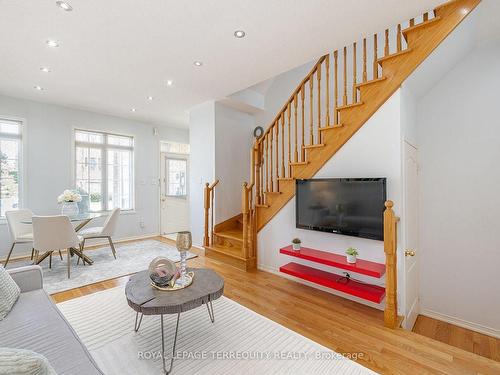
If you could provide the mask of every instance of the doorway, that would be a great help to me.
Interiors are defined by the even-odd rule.
[[[189,209],[189,145],[179,143],[161,142],[160,165],[160,227],[161,235],[174,239],[177,232],[190,230]]]
[[[412,330],[420,310],[419,300],[419,265],[418,242],[418,159],[417,148],[405,141],[404,146],[404,214],[405,219],[404,232],[404,255],[405,305],[405,318],[403,325],[405,329]]]

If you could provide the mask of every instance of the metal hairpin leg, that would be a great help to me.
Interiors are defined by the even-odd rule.
[[[138,331],[142,322],[143,315],[141,312],[141,316],[138,323],[138,318],[139,312],[136,312],[136,315],[134,328],[135,332],[139,332]]]
[[[206,304],[207,308],[211,322],[214,323],[215,319],[213,307],[211,299],[208,304],[207,302]]]
[[[162,346],[162,355],[163,367],[164,373],[168,375],[172,371],[176,345],[178,330],[179,325],[180,313],[177,314],[177,319],[175,333],[173,347],[172,352],[172,356],[170,361],[170,365],[168,371],[167,371],[165,363],[165,350],[164,335],[164,331],[163,314],[161,314],[161,332],[162,338],[161,336]]]

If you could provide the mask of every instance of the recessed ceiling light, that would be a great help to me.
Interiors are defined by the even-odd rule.
[[[234,36],[237,38],[241,38],[245,37],[246,34],[245,31],[241,30],[237,30],[234,32]]]
[[[47,73],[51,72],[50,68],[46,67],[41,67],[40,70],[41,71],[45,73]]]
[[[43,88],[41,86],[37,85],[35,85],[34,88],[35,89],[39,91],[43,91]]]
[[[194,61],[194,65],[198,67],[202,66],[204,64],[200,61]]]
[[[46,43],[49,47],[53,47],[54,48],[59,47],[59,43],[55,40],[47,40]]]
[[[71,5],[63,1],[56,1],[56,5],[66,11],[72,11],[73,9]]]
[[[168,85],[166,86],[172,86],[173,85],[173,81],[171,80],[167,80],[166,84]]]
[[[137,109],[133,108],[132,107],[131,112],[136,112],[136,110]]]
[[[152,96],[148,96],[147,98],[150,102],[151,101],[154,99]]]

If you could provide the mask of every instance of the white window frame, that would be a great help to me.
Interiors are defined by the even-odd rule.
[[[0,135],[0,138],[4,138],[19,139],[18,160],[18,176],[19,180],[18,185],[18,208],[24,208],[27,202],[26,195],[26,190],[24,186],[24,182],[26,181],[26,172],[27,158],[26,151],[27,149],[26,144],[27,142],[26,119],[17,117],[0,115],[0,120],[15,122],[20,123],[20,131],[18,136],[13,135],[9,134]],[[0,223],[5,224],[6,220],[5,216],[0,216]]]
[[[112,210],[108,206],[108,190],[107,151],[112,149],[123,150],[127,150],[131,152],[131,174],[130,185],[131,207],[127,209],[121,209],[121,211],[128,212],[133,212],[135,209],[135,141],[134,136],[96,130],[86,129],[78,127],[73,129],[73,161],[72,166],[73,170],[73,184],[75,188],[77,179],[76,172],[76,167],[77,159],[76,154],[78,146],[85,147],[96,148],[101,150],[101,167],[102,195],[103,199],[102,203],[103,207],[100,212],[108,212]],[[101,134],[103,137],[103,143],[96,143],[80,141],[76,140],[76,133],[80,131],[84,132]],[[111,145],[107,143],[108,136],[114,136],[131,138],[132,142],[132,146]]]

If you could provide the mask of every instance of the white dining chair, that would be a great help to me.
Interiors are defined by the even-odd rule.
[[[83,252],[86,240],[91,239],[96,239],[103,238],[107,239],[111,248],[113,256],[116,260],[116,251],[112,240],[112,236],[114,235],[120,213],[120,208],[114,208],[111,212],[105,221],[103,226],[86,228],[79,231],[78,234],[83,237],[83,240],[81,250]],[[85,262],[82,263],[85,264]]]
[[[12,253],[16,244],[27,243],[33,242],[33,230],[31,224],[25,224],[21,222],[26,221],[30,221],[33,215],[32,211],[28,209],[20,209],[18,210],[6,211],[5,214],[9,229],[11,237],[13,242],[9,252],[6,259],[4,266],[6,268]],[[30,257],[33,259],[33,249]]]
[[[51,256],[53,251],[57,251],[65,248],[67,252],[67,270],[68,278],[70,278],[70,270],[71,264],[70,260],[71,256],[71,248],[81,249],[82,238],[77,235],[68,217],[63,215],[58,215],[54,216],[33,216],[33,246],[37,259],[40,252],[44,252],[50,256]]]

